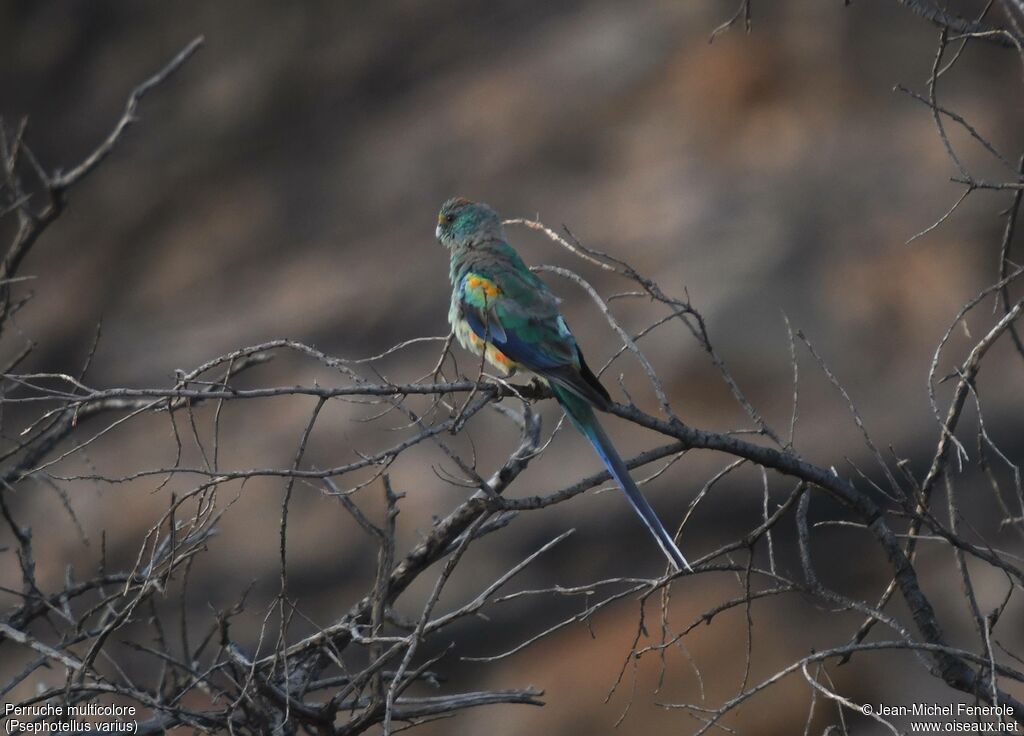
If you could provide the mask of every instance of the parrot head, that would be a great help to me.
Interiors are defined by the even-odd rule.
[[[435,234],[440,243],[450,249],[454,247],[467,247],[491,238],[502,239],[501,221],[497,213],[488,205],[474,202],[458,196],[445,202],[439,212]]]

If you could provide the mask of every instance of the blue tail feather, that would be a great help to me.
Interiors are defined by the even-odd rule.
[[[673,566],[678,570],[693,570],[676,545],[671,534],[667,531],[646,499],[632,478],[625,464],[599,422],[590,405],[584,400],[561,387],[552,385],[553,392],[574,425],[591,443],[608,470],[623,491],[634,510],[647,527]]]

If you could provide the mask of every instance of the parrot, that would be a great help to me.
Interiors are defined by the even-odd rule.
[[[693,570],[631,476],[627,467],[595,415],[595,410],[606,411],[612,406],[611,396],[587,364],[559,308],[559,300],[542,280],[530,270],[507,240],[498,212],[485,204],[458,197],[447,200],[439,210],[435,235],[440,244],[449,249],[452,293],[448,317],[454,336],[463,348],[488,362],[504,375],[533,375],[548,386],[571,423],[589,441],[607,469],[676,571]]]

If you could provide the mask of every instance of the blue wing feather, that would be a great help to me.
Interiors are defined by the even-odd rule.
[[[540,371],[557,368],[564,365],[564,359],[546,354],[540,346],[521,339],[514,330],[498,326],[501,330],[495,329],[494,324],[489,321],[486,326],[478,310],[466,309],[464,315],[471,328],[479,336],[488,335],[488,340],[503,353],[512,360],[523,365],[531,370]]]
[[[506,356],[516,363],[548,380],[549,383],[562,385],[599,409],[607,410],[610,402],[610,395],[586,364],[563,320],[559,317],[559,328],[570,342],[577,361],[568,363],[564,354],[546,352],[543,343],[524,340],[512,329],[503,328],[499,332],[491,328],[487,339]],[[466,320],[477,335],[484,335],[485,326],[478,310],[464,310]]]

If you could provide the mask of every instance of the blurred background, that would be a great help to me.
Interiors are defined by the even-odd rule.
[[[168,386],[180,370],[240,346],[288,336],[346,358],[372,355],[403,339],[447,333],[447,255],[433,239],[436,210],[453,194],[487,201],[507,217],[536,217],[630,263],[702,311],[718,351],[767,421],[784,434],[792,411],[792,369],[784,315],[812,341],[854,400],[877,443],[926,468],[939,433],[928,403],[927,372],[936,345],[962,304],[996,278],[1006,194],[975,193],[940,227],[907,246],[906,241],[940,217],[963,192],[926,107],[893,89],[899,83],[924,94],[939,31],[895,2],[755,1],[752,34],[738,25],[709,44],[711,31],[735,12],[734,2],[510,1],[245,3],[8,2],[0,3],[0,110],[8,124],[29,115],[28,143],[46,167],[75,164],[108,133],[132,88],[200,33],[206,45],[174,78],[142,101],[140,122],[99,170],[72,193],[70,208],[36,246],[24,268],[35,296],[16,324],[38,346],[23,370],[77,372],[101,322],[103,335],[85,381],[94,386]],[[746,642],[743,610],[728,611],[667,656],[665,685],[655,693],[660,664],[651,656],[605,701],[636,633],[639,603],[627,601],[497,664],[464,663],[459,657],[495,654],[581,608],[581,600],[539,597],[491,611],[491,622],[465,622],[457,651],[440,666],[452,689],[533,685],[546,691],[546,708],[477,709],[422,733],[690,733],[697,722],[656,704],[705,699],[710,707],[733,695],[743,677]],[[590,493],[541,514],[528,515],[486,541],[454,579],[447,601],[457,602],[569,526],[577,532],[538,563],[518,586],[573,585],[609,575],[653,575],[662,569],[658,551],[615,493]],[[95,566],[102,528],[111,557],[131,561],[143,534],[167,507],[169,490],[153,480],[68,485],[86,539],[47,487],[15,498],[23,523],[58,531],[59,543],[38,550],[41,580],[60,585],[67,565]],[[293,498],[289,547],[292,596],[313,620],[327,624],[361,595],[373,571],[375,549],[334,500],[302,485]],[[253,582],[252,612],[277,593],[281,481],[253,481],[242,488],[190,583],[186,608],[199,625]],[[1020,60],[1010,51],[974,42],[939,85],[940,97],[1012,160],[1024,147]],[[643,342],[684,421],[716,431],[749,424],[705,355],[680,326],[670,326]],[[816,648],[844,643],[860,617],[821,610],[805,599],[779,599],[755,605],[752,682]],[[248,404],[226,411],[221,464],[235,468],[289,466],[314,401],[290,399]],[[872,465],[843,402],[803,352],[796,448],[808,459],[846,472]],[[921,671],[910,655],[860,659],[833,673],[840,690],[860,702],[947,702],[960,698]],[[681,547],[692,559],[750,528],[761,515],[761,476],[749,469],[718,485],[688,525]],[[408,545],[467,493],[443,480],[444,456],[425,445],[392,468],[396,490],[405,492],[398,533]],[[174,443],[167,420],[146,419],[54,471],[118,475],[173,463]],[[337,465],[393,441],[398,419],[359,424],[368,409],[331,401],[310,446],[310,466]],[[815,534],[821,577],[848,593],[872,599],[888,579],[876,549],[852,532],[825,528]],[[985,368],[991,388],[981,395],[989,431],[1013,459],[1024,455],[1020,358],[1000,343]],[[791,679],[729,721],[744,733],[789,734],[802,731],[810,695],[805,681]],[[587,445],[566,431],[512,490],[513,496],[548,492],[599,468]],[[647,487],[652,501],[672,527],[724,458],[693,455]],[[591,301],[572,283],[548,276],[591,363],[603,364],[618,344]],[[948,552],[924,550],[922,582],[953,626],[950,639],[971,642],[969,614],[948,582]],[[715,603],[743,592],[735,576],[685,580],[674,589],[671,618],[679,629]],[[590,268],[539,235],[517,227],[509,236],[528,262],[573,266],[607,295],[630,286]],[[284,358],[256,370],[240,385],[338,384],[340,377],[305,361]],[[514,445],[516,432],[496,415],[484,414],[470,426],[482,470],[493,469]],[[430,344],[403,352],[379,367],[391,380],[411,380],[431,370],[439,346]],[[950,137],[977,177],[1002,181],[1007,172],[958,130]],[[624,358],[605,378],[614,395],[618,373],[642,407],[657,408],[635,365]],[[659,316],[647,302],[620,301],[615,314],[633,331]],[[957,331],[939,368],[942,377],[979,336]],[[657,441],[609,423],[625,453]],[[18,563],[10,551],[0,556],[1,582],[17,587]],[[380,513],[378,482],[357,496],[370,513]],[[262,613],[232,632],[253,644]],[[1003,590],[983,577],[979,592],[990,608]],[[797,572],[789,541],[778,540],[783,561]],[[787,481],[769,478],[772,494],[788,493]],[[812,513],[837,513],[817,496]],[[975,15],[983,4],[964,2],[958,10]],[[0,662],[0,677],[24,665]]]

